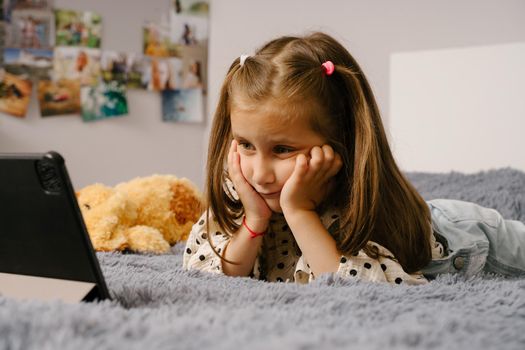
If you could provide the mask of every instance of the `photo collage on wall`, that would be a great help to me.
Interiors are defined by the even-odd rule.
[[[169,25],[155,23],[147,23],[144,27],[144,40],[143,53],[148,57],[144,71],[143,87],[155,91],[162,91],[162,113],[164,121],[187,122],[201,122],[205,119],[203,106],[207,76],[206,68],[207,63],[208,29],[208,18],[209,6],[207,2],[192,0],[172,0],[169,15]]]
[[[80,114],[85,122],[127,115],[129,111],[126,94],[127,89],[143,89],[159,93],[162,97],[162,121],[200,123],[204,121],[204,100],[207,75],[208,16],[209,8],[208,1],[186,0],[171,0],[168,16],[157,22],[146,22],[143,27],[143,53],[129,53],[101,50],[102,34],[102,18],[100,14],[88,11],[76,11],[52,8],[51,0],[0,0],[0,46],[3,50],[0,74],[0,112],[23,118],[26,114],[33,86],[37,88],[41,117]]]

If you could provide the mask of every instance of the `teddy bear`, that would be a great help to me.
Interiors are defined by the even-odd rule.
[[[92,243],[95,249],[99,251],[129,250],[138,252],[165,253],[170,250],[170,246],[180,241],[186,240],[193,225],[200,216],[202,209],[202,197],[196,186],[186,178],[178,178],[172,175],[153,175],[146,177],[138,177],[127,182],[121,183],[112,188],[99,183],[87,186],[76,192],[77,200]]]

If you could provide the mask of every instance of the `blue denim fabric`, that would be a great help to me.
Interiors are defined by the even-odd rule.
[[[443,244],[445,252],[444,258],[432,260],[422,271],[425,276],[432,278],[439,274],[448,273],[459,273],[467,278],[481,271],[491,272],[509,276],[525,276],[525,224],[519,221],[505,220],[496,210],[485,208],[473,203],[455,200],[438,199],[427,202],[430,208],[434,234],[437,240]]]

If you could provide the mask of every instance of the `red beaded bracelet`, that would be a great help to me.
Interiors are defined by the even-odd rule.
[[[263,232],[256,232],[252,230],[247,226],[246,222],[246,218],[244,215],[243,219],[243,223],[242,223],[244,227],[248,230],[250,234],[250,238],[256,238],[254,237],[262,236],[266,234],[266,230]]]

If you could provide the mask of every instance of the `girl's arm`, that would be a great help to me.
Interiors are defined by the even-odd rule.
[[[309,264],[311,269],[315,276],[319,276],[324,273],[333,273],[337,272],[340,264],[341,254],[337,249],[335,240],[325,228],[320,219],[318,214],[314,211],[304,210],[299,210],[295,211],[290,211],[285,213],[286,220],[296,240],[298,245]]]
[[[297,156],[294,171],[283,187],[280,201],[284,216],[305,258],[308,262],[307,266],[313,273],[314,277],[326,273],[336,273],[341,277],[357,278],[372,281],[385,281],[393,283],[421,284],[426,283],[426,279],[419,273],[407,274],[387,249],[376,245],[379,250],[383,249],[387,254],[374,260],[361,251],[357,255],[349,256],[339,253],[335,240],[325,227],[316,211],[317,204],[324,199],[331,186],[330,180],[339,170],[342,163],[340,158],[329,145],[325,145],[321,147],[313,147],[310,153],[310,160],[303,154]]]
[[[246,220],[246,224],[253,232],[263,232],[267,229],[272,212],[262,198],[252,187],[244,177],[240,164],[240,156],[237,150],[238,143],[236,140],[232,140],[228,156],[228,171],[235,190],[243,205]],[[231,276],[248,276],[251,272],[254,266],[262,241],[262,236],[251,238],[250,234],[247,228],[241,225],[239,229],[233,236],[225,249],[223,257],[240,265],[236,265],[223,261],[222,265],[224,273]]]
[[[209,220],[205,211],[192,228],[185,247],[183,258],[183,267],[188,270],[193,269],[215,273],[223,273],[230,276],[249,276],[253,269],[262,240],[262,236],[251,238],[250,233],[243,225],[232,238],[221,230],[212,216]],[[246,225],[255,232],[264,232],[268,225],[268,221],[258,222],[247,218]],[[208,233],[215,249],[222,257],[232,261],[240,263],[240,265],[236,265],[230,264],[220,259],[213,251],[208,240]]]
[[[317,213],[313,211],[302,211],[292,212],[288,211],[285,215],[289,226],[292,231],[297,243],[301,249],[308,268],[313,274],[308,278],[310,281],[324,273],[335,273],[339,276],[345,278],[358,279],[373,282],[386,282],[399,284],[420,285],[428,282],[420,272],[410,274],[406,273],[390,251],[376,243],[368,242],[369,246],[373,244],[382,255],[375,259],[370,257],[363,251],[351,256],[341,254],[336,248],[336,243],[333,237],[326,229]]]
[[[342,166],[341,157],[333,151],[332,147],[327,145],[313,147],[308,158],[305,154],[299,154],[296,158],[296,163],[292,174],[283,187],[281,193],[280,204],[287,222],[299,246],[316,277],[325,272],[336,272],[341,255],[336,248],[336,243],[334,239],[325,228],[316,212],[317,204],[324,200],[332,185],[332,180]]]
[[[235,235],[233,236],[225,247],[223,257],[231,261],[239,263],[239,265],[231,264],[225,261],[222,261],[222,269],[225,274],[231,276],[249,276],[253,269],[263,238],[259,236],[252,238],[246,227],[241,226]],[[250,221],[247,217],[246,224],[253,232],[265,232],[268,226],[268,221],[264,222]]]

